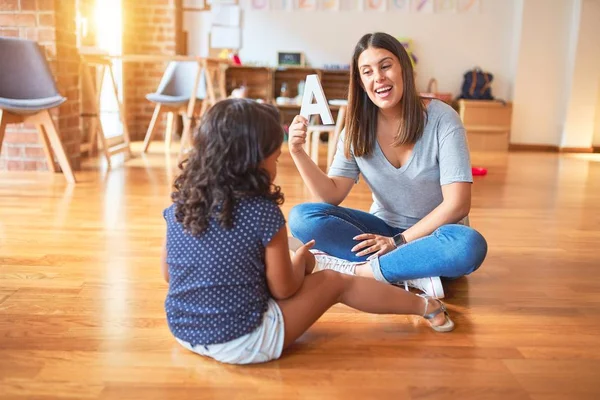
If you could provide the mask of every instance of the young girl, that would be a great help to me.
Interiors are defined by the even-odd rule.
[[[338,302],[370,313],[423,315],[436,331],[451,331],[454,325],[441,302],[416,295],[374,280],[342,274],[329,270],[312,273],[316,263],[329,263],[329,256],[314,256],[310,251],[315,241],[302,245],[290,259],[285,221],[279,206],[283,201],[283,193],[274,184],[283,136],[278,113],[274,107],[242,99],[230,99],[215,104],[204,116],[194,140],[194,148],[175,182],[172,198],[174,203],[163,212],[167,225],[166,245],[163,260],[163,274],[169,285],[165,307],[169,326],[177,341],[189,350],[225,363],[239,364],[258,363],[276,359],[328,309]]]

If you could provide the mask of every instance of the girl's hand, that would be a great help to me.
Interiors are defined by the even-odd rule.
[[[290,153],[297,154],[304,151],[304,144],[306,143],[307,133],[308,120],[300,115],[296,115],[293,120],[289,127],[289,131],[288,133],[289,137],[288,142]]]
[[[360,240],[362,241],[350,250],[354,252],[360,251],[355,255],[362,256],[373,253],[369,258],[370,259],[376,256],[380,256],[389,252],[397,248],[396,247],[393,238],[374,234],[362,234],[352,238],[355,240]]]
[[[315,265],[315,258],[313,254],[309,250],[316,244],[314,239],[301,246],[296,252],[296,256],[304,258],[305,271],[305,275],[309,275],[313,272]]]

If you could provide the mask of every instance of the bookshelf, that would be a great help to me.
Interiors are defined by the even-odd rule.
[[[305,79],[307,75],[314,74],[318,75],[328,100],[339,99],[346,99],[349,80],[349,70],[331,70],[303,67],[278,67],[230,66],[226,73],[226,86],[228,95],[234,89],[242,85],[246,86],[248,91],[247,96],[254,99],[261,99],[277,106],[281,112],[282,123],[287,124],[299,113],[300,106],[293,104],[276,104],[276,98],[280,96],[283,83],[287,84],[287,97],[292,98],[298,96],[298,84]],[[335,120],[338,107],[330,107]]]

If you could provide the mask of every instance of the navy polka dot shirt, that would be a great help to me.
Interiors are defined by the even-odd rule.
[[[163,211],[167,226],[167,261],[170,278],[169,288],[165,304],[168,324],[174,336],[195,346],[229,342],[253,331],[261,324],[270,295],[266,281],[265,264],[265,247],[286,222],[279,207],[273,201],[260,197],[243,199],[235,206],[233,227],[229,230],[222,228],[214,218],[210,220],[208,228],[198,236],[191,236],[175,218],[175,204]]]

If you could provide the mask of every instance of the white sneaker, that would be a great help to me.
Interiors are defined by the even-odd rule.
[[[357,265],[364,264],[364,262],[354,262],[342,259],[335,257],[323,252],[315,250],[309,250],[314,254],[316,263],[315,267],[313,272],[321,271],[327,269],[333,270],[341,273],[351,275],[355,275],[355,269]]]
[[[427,278],[422,278],[418,279],[408,280],[404,282],[405,287],[408,286],[420,290],[430,297],[435,298],[444,298],[444,292],[440,277],[429,277]]]

